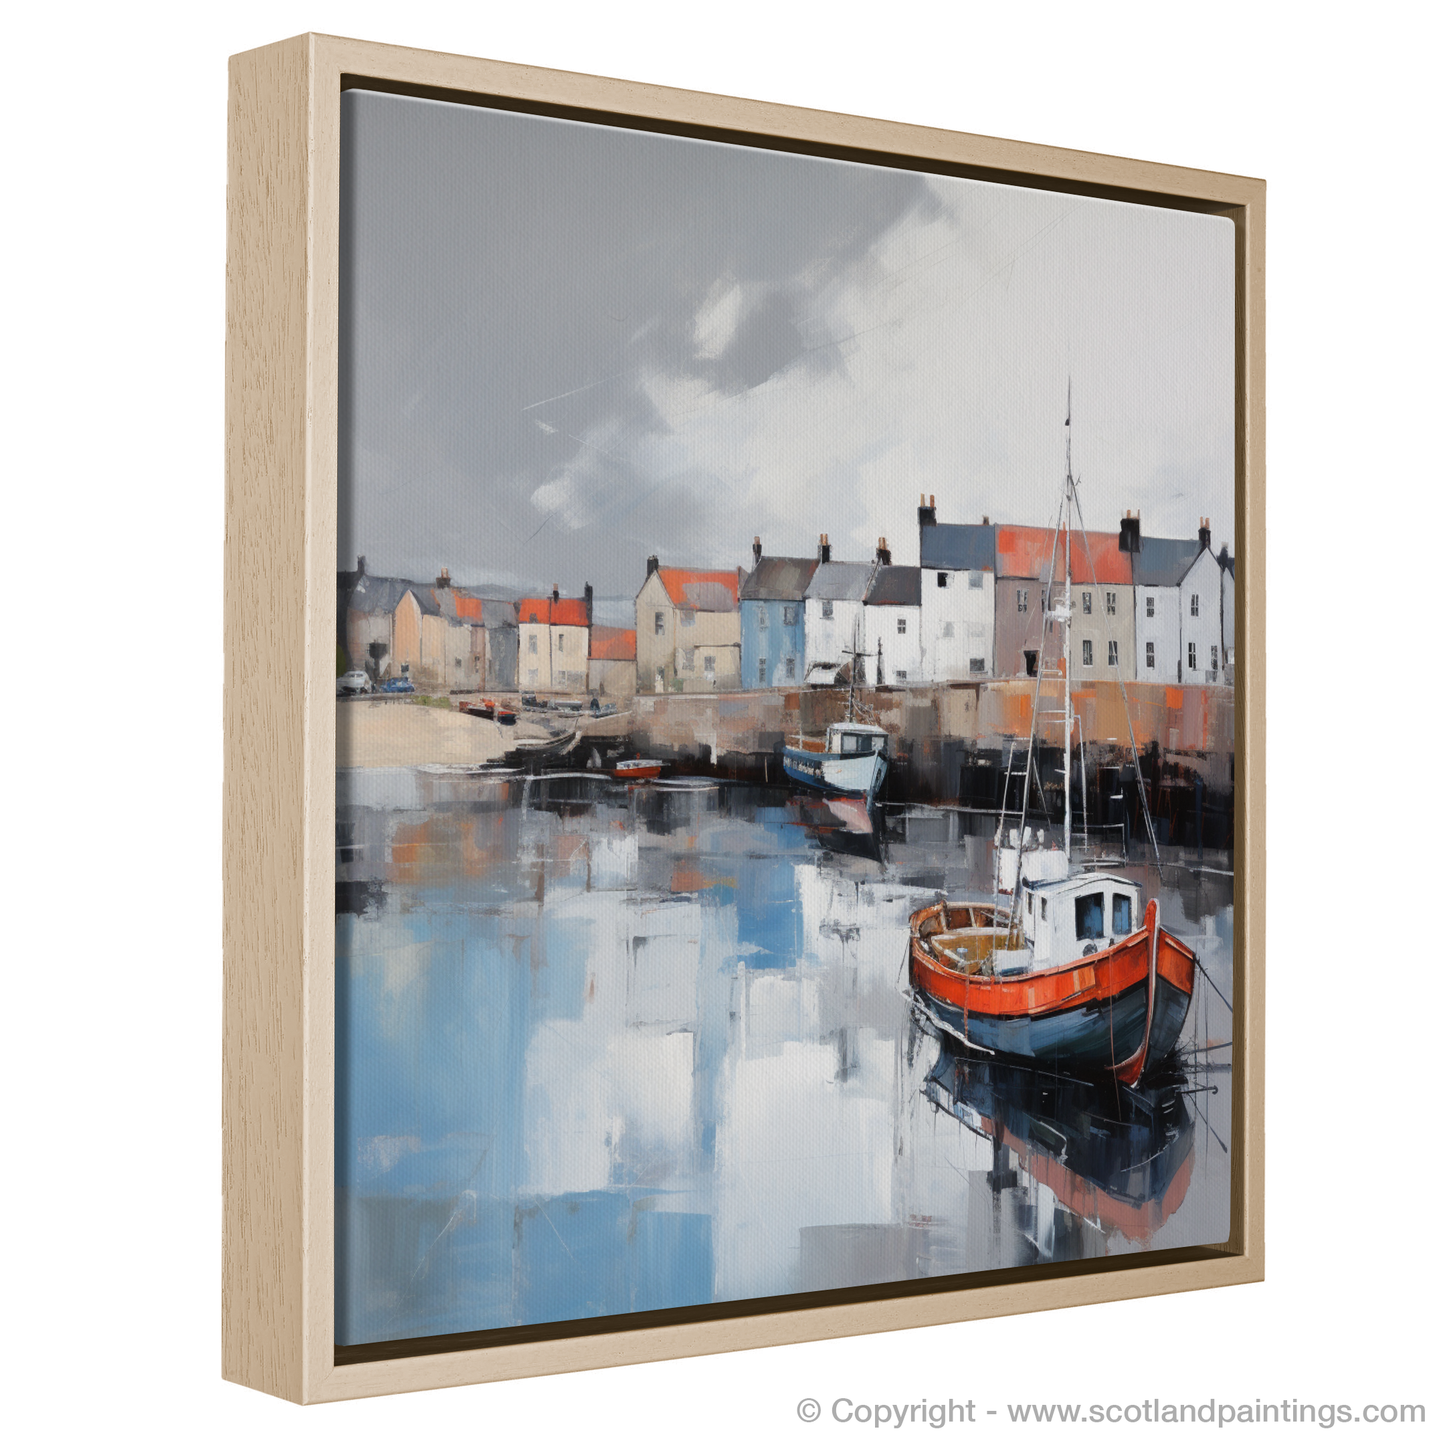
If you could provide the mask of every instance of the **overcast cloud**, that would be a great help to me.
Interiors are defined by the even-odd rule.
[[[343,97],[342,351],[339,566],[363,552],[373,573],[426,577],[445,565],[459,583],[634,595],[651,551],[672,565],[749,566],[754,533],[772,554],[810,555],[826,530],[836,559],[865,559],[885,534],[899,563],[917,563],[917,494],[937,493],[940,521],[1052,522],[1062,473],[1066,384],[1073,376],[1075,469],[1089,526],[1112,530],[1125,507],[1142,509],[1146,533],[1191,537],[1202,513],[1212,516],[1215,544],[1233,540],[1233,234],[1228,221],[1213,218],[350,90]]]

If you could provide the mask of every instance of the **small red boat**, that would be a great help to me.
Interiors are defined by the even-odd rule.
[[[617,762],[612,769],[613,776],[619,779],[630,781],[653,779],[659,777],[663,770],[664,765],[660,760],[639,758]]]
[[[464,701],[458,704],[459,710],[469,715],[486,719],[493,719],[495,711],[495,705],[491,699],[484,699]]]
[[[915,912],[910,919],[909,981],[940,1028],[979,1052],[1048,1064],[1066,1073],[1106,1072],[1131,1086],[1161,1062],[1176,1045],[1192,1000],[1197,960],[1193,952],[1159,925],[1157,900],[1149,900],[1139,924],[1139,887],[1116,874],[1087,874],[1025,885],[1017,912],[993,904],[940,902]]]

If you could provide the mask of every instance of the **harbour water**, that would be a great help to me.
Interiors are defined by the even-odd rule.
[[[994,871],[993,820],[964,810],[890,806],[873,820],[856,804],[798,800],[785,789],[686,778],[629,786],[601,776],[523,777],[396,768],[338,773],[337,872],[337,1344],[346,1345],[766,1297],[1221,1241],[1228,1236],[1233,887],[1227,855],[1200,861],[1193,849],[1146,868],[1137,843],[1122,870],[1160,898],[1163,925],[1194,948],[1203,966],[1174,1074],[1139,1090],[1057,1079],[958,1052],[914,1021],[904,969],[908,914],[938,896],[989,895]]]

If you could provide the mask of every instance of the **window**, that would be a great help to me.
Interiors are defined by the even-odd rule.
[[[940,588],[946,588],[948,585],[948,573],[940,570],[937,574],[937,586]]]
[[[1155,615],[1155,599],[1153,595],[1146,596],[1146,616],[1152,619]]]
[[[654,617],[654,633],[658,636],[664,635],[665,629],[665,615],[663,611],[656,611]]]
[[[1039,916],[1041,922],[1046,922],[1048,917],[1048,902],[1047,898],[1040,898],[1039,903]]]
[[[1025,664],[1026,674],[1031,677],[1037,676],[1038,672],[1038,652],[1035,650],[1025,650],[1023,655]]]
[[[1091,639],[1084,639],[1082,642],[1082,665],[1090,668],[1093,664],[1093,644]]]
[[[797,621],[797,610],[796,606],[784,606],[782,613],[782,621],[784,626],[792,627],[796,625]]]
[[[1199,616],[1199,594],[1192,594],[1191,598],[1190,613],[1194,618]]]
[[[1075,901],[1076,937],[1081,940],[1100,939],[1104,938],[1104,894],[1100,892],[1079,896]]]
[[[954,635],[954,627],[952,621],[943,621],[941,629],[941,637],[945,639],[951,639]]]
[[[784,671],[785,679],[790,681],[795,679],[796,675],[796,661],[794,657],[788,656],[784,662]]]
[[[824,620],[831,620],[834,616],[834,605],[832,600],[823,600],[821,603],[821,615]]]
[[[537,635],[533,633],[528,636],[528,653],[534,655],[538,653],[537,641]]]
[[[565,634],[558,632],[556,639],[558,653],[564,652]]]
[[[536,624],[538,621],[538,617],[536,612],[532,611],[529,617],[530,624]]]
[[[1211,645],[1211,670],[1217,672],[1219,667],[1219,649],[1217,645]]]
[[[1132,900],[1128,895],[1116,893],[1113,896],[1112,921],[1112,932],[1116,937],[1129,934],[1132,930]]]
[[[1146,643],[1146,667],[1152,670],[1155,666],[1155,646],[1154,642],[1150,641]]]
[[[906,617],[900,616],[897,620],[897,633],[904,636],[907,632],[907,621]]]
[[[985,659],[981,657],[974,657],[969,659],[969,672],[972,674],[984,674],[986,665]]]
[[[907,674],[905,670],[896,670],[894,675],[896,682],[902,683],[907,681]]]
[[[768,616],[766,606],[761,605],[756,608],[758,621],[758,630],[763,631],[767,629],[768,625]]]
[[[1082,591],[1082,610],[1084,614],[1092,614],[1092,594],[1089,590]]]
[[[1188,665],[1191,670],[1197,670],[1197,656],[1196,645],[1193,641],[1188,644]]]
[[[1106,609],[1106,613],[1111,616],[1116,615],[1116,600],[1117,594],[1112,591],[1106,591],[1105,595]]]
[[[1018,613],[1027,613],[1028,609],[1028,593],[1026,589],[1018,589],[1016,593],[1016,605]]]
[[[982,571],[970,571],[968,584],[970,589],[975,590],[982,590],[984,584]]]
[[[695,625],[696,617],[695,609],[686,609],[681,612],[680,617],[682,626],[687,627],[691,627]]]
[[[758,677],[757,679],[759,684],[766,684],[767,678],[767,658],[759,658],[758,665]]]
[[[681,651],[681,664],[682,670],[690,672],[694,670],[695,662],[695,649],[691,648],[683,648]]]
[[[1113,667],[1117,667],[1119,662],[1118,651],[1118,644],[1116,640],[1109,640],[1107,647],[1107,660],[1109,665]]]
[[[715,676],[715,655],[705,655],[704,660],[704,674],[710,678]]]

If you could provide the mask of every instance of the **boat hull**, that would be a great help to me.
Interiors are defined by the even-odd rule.
[[[880,788],[887,769],[888,759],[885,753],[850,755],[812,751],[784,746],[783,765],[786,776],[794,783],[817,791],[840,795],[873,798]]]
[[[910,983],[941,1029],[978,1051],[1079,1073],[1111,1073],[1130,1084],[1160,1065],[1176,1044],[1186,1020],[1194,986],[1195,955],[1157,924],[1157,904],[1150,902],[1145,928],[1109,948],[1056,968],[999,977],[964,973],[940,963],[919,935],[916,921],[932,909],[916,915],[910,943]]]

